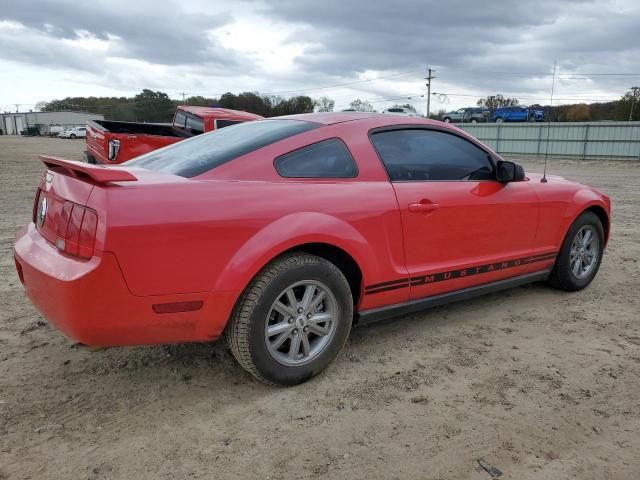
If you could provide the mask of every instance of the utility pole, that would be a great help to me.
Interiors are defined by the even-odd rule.
[[[633,121],[633,116],[634,106],[639,95],[640,89],[640,87],[636,86],[632,87],[631,86],[632,95],[630,112],[629,117],[629,121]]]
[[[16,107],[16,113],[19,113],[19,109],[20,105],[23,105],[21,104],[14,104]]]
[[[433,70],[430,66],[428,69],[428,74],[426,78],[427,82],[426,84],[428,93],[427,94],[427,118],[429,118],[430,114],[431,87],[432,81],[432,80],[437,78],[432,75],[435,70]]]
[[[187,92],[180,92],[179,95],[182,95],[182,104],[184,107],[185,103],[185,101],[186,95],[189,93]]]

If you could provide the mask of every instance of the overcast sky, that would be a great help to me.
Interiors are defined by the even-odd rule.
[[[554,60],[559,64],[554,103],[588,102],[619,98],[630,86],[640,84],[640,0],[556,0],[512,1],[508,0],[308,1],[299,0],[257,1],[132,1],[110,0],[75,1],[0,0],[0,110],[33,109],[36,102],[69,96],[133,95],[144,88],[164,91],[177,100],[183,91],[190,95],[216,96],[225,92],[256,91],[266,94],[328,96],[336,100],[336,109],[343,109],[355,98],[371,101],[378,111],[395,103],[412,102],[422,113],[426,111],[425,80],[427,65],[436,70],[433,91],[446,94],[432,97],[432,110],[455,108],[475,104],[478,97],[499,92],[520,98],[521,103],[548,103]]]

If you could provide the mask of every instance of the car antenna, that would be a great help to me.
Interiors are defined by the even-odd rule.
[[[550,125],[551,117],[551,109],[553,102],[554,89],[555,85],[556,70],[557,60],[554,60],[553,77],[551,91],[550,102],[548,111],[547,126],[547,130],[546,143],[544,165],[543,176],[540,183],[547,183],[546,173],[548,156],[549,144]]]

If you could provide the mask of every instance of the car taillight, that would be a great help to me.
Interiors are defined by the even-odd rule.
[[[95,211],[77,204],[68,201],[64,203],[63,208],[58,218],[56,229],[56,247],[67,254],[86,259],[89,259],[93,255],[97,224],[97,215]]]
[[[112,161],[116,161],[115,160],[119,152],[120,146],[120,140],[110,139],[108,142],[108,160]]]

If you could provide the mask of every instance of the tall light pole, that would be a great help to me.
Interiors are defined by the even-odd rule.
[[[428,92],[427,93],[427,118],[429,118],[430,114],[430,108],[431,92],[431,88],[432,80],[437,77],[435,77],[431,74],[436,71],[429,67],[428,70],[428,74],[426,78],[427,82],[426,84]]]

